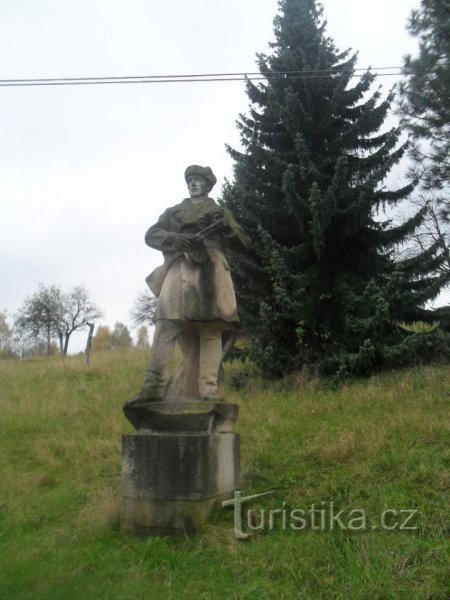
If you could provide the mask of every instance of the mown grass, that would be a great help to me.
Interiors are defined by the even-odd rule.
[[[394,373],[351,383],[337,390],[322,382],[297,376],[272,384],[251,377],[240,391],[225,389],[227,401],[240,403],[240,417],[237,427],[242,437],[242,489],[246,495],[273,490],[275,494],[249,504],[257,522],[261,509],[308,510],[312,504],[327,511],[331,501],[335,511],[365,510],[369,520],[368,530],[314,530],[308,525],[302,532],[283,527],[279,513],[272,528],[243,542],[234,538],[232,509],[215,512],[205,530],[192,539],[175,540],[167,538],[138,539],[119,532],[120,483],[120,437],[132,429],[122,415],[121,406],[141,385],[147,359],[144,352],[95,354],[88,369],[79,357],[0,362],[0,599],[95,599],[212,598],[400,599],[433,600],[448,598],[447,573],[448,434],[450,390],[450,366],[430,367]],[[418,510],[411,523],[418,529],[386,531],[378,525],[384,509]],[[228,381],[237,376],[247,366],[237,363],[228,365]]]

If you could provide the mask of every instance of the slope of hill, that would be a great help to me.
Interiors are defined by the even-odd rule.
[[[450,366],[429,367],[394,373],[351,383],[337,390],[323,382],[306,380],[300,376],[272,384],[250,378],[240,391],[226,388],[227,401],[241,404],[237,429],[242,435],[242,490],[246,495],[271,491],[275,493],[243,506],[243,529],[263,525],[247,542],[234,538],[232,509],[217,511],[203,532],[191,539],[138,539],[121,534],[118,524],[120,489],[120,436],[132,430],[121,414],[122,403],[140,387],[146,363],[144,352],[94,354],[91,367],[85,368],[80,357],[0,362],[0,507],[0,598],[35,599],[219,598],[406,599],[447,599],[446,574],[448,478],[448,410],[450,398]],[[237,363],[228,365],[228,381],[246,366]]]

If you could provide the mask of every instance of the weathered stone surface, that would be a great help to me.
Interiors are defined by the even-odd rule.
[[[158,298],[152,352],[143,387],[137,395],[125,404],[123,412],[136,429],[138,434],[123,437],[122,530],[145,535],[175,535],[195,532],[204,524],[215,504],[238,488],[240,471],[239,436],[233,433],[233,427],[238,415],[238,406],[223,403],[218,395],[218,379],[222,359],[234,336],[233,329],[239,320],[230,269],[225,256],[226,247],[245,252],[251,241],[229,212],[208,196],[217,179],[209,167],[190,165],[184,173],[190,196],[175,206],[167,209],[147,232],[145,238],[147,245],[163,252],[164,264],[147,277],[148,286]],[[181,364],[173,377],[170,369],[176,343],[181,349]]]
[[[240,440],[238,435],[233,433],[153,433],[122,436],[122,499],[121,522],[123,530],[144,535],[180,535],[193,533],[203,526],[215,505],[240,487]]]
[[[143,497],[162,500],[174,500],[178,499],[197,500],[213,497],[237,489],[239,482],[239,435],[230,433],[223,434],[195,434],[185,435],[159,434],[122,436],[123,470],[122,492],[124,497]]]
[[[162,536],[179,537],[187,535],[193,535],[203,527],[217,502],[215,498],[198,501],[162,501],[137,498],[122,498],[121,527],[123,532],[144,536]]]
[[[228,263],[225,256],[226,247],[245,253],[250,245],[250,240],[229,211],[219,205],[208,195],[217,180],[210,168],[191,164],[184,173],[190,196],[180,203],[166,210],[148,230],[144,239],[150,247],[162,251],[165,262],[145,279],[158,300],[155,315],[155,330],[151,355],[143,386],[139,393],[124,405],[125,415],[130,418],[130,408],[146,401],[178,401],[184,393],[196,399],[206,400],[217,395],[219,369],[234,327],[239,321],[233,284]],[[170,367],[176,343],[181,351],[181,362],[173,378]]]
[[[139,432],[182,432],[199,433],[203,432],[210,433],[214,431],[223,432],[231,432],[238,416],[238,406],[234,404],[228,404],[221,402],[211,402],[185,399],[177,402],[145,402],[126,405],[123,409],[128,419]]]

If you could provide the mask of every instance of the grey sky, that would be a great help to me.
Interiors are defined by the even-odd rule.
[[[127,322],[130,305],[138,292],[145,288],[144,278],[161,260],[159,253],[144,246],[143,235],[166,207],[178,203],[186,194],[182,171],[190,163],[209,164],[220,180],[212,195],[219,196],[224,177],[231,177],[232,164],[223,144],[239,145],[234,121],[248,106],[243,82],[120,85],[32,88],[0,88],[0,200],[2,207],[0,225],[0,308],[13,313],[42,280],[43,284],[58,283],[64,288],[83,283],[105,313],[105,322],[112,326],[116,320]],[[267,51],[278,3],[274,0],[183,1],[159,2],[152,0],[0,0],[0,79],[54,77],[177,74],[255,71],[255,53]],[[329,34],[339,48],[359,50],[359,67],[399,66],[405,53],[414,51],[415,43],[405,31],[406,19],[419,0],[324,0]],[[83,347],[85,335],[73,341],[71,352]],[[392,77],[379,80],[387,90],[394,82]]]

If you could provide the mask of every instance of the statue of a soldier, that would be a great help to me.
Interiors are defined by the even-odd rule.
[[[220,208],[208,194],[217,181],[210,167],[191,165],[184,172],[190,196],[175,206],[167,209],[161,216],[156,224],[149,228],[145,237],[147,245],[163,252],[165,262],[148,276],[147,283],[158,300],[155,318],[156,325],[150,361],[143,386],[138,395],[126,403],[125,408],[144,403],[176,400],[183,396],[208,400],[217,400],[217,379],[223,351],[223,338],[239,321],[230,269],[223,251],[227,247],[237,251],[244,251],[249,245],[249,238],[226,209]],[[182,350],[182,363],[175,381],[169,386],[170,366],[176,341]]]

